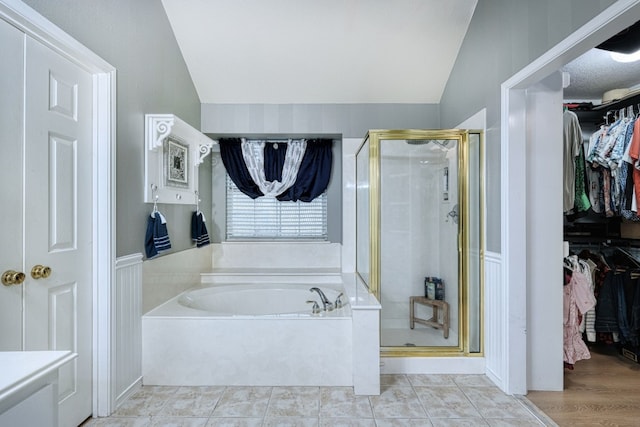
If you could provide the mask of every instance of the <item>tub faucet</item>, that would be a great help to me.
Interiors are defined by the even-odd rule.
[[[335,308],[334,307],[333,303],[329,301],[325,294],[324,294],[322,290],[317,287],[312,287],[311,289],[310,287],[310,292],[314,292],[314,291],[318,293],[322,302],[324,311],[331,311]]]

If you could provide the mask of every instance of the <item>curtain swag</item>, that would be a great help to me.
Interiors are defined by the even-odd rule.
[[[219,141],[222,161],[231,179],[241,192],[254,199],[262,196],[275,197],[281,201],[297,201],[310,202],[325,191],[328,185],[331,173],[332,157],[332,140],[324,139],[290,139],[285,143],[266,140],[250,140],[243,138],[224,138]]]

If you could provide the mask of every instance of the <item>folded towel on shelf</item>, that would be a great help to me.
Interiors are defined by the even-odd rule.
[[[197,248],[210,244],[210,241],[205,223],[205,217],[201,211],[194,211],[192,216],[191,225],[191,233],[192,239],[196,244]]]
[[[147,258],[152,258],[156,256],[161,252],[165,251],[171,248],[171,245],[166,224],[166,220],[160,212],[155,211],[150,214],[147,223],[147,228],[145,238],[145,250]]]

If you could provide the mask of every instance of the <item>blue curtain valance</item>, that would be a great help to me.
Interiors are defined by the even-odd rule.
[[[332,147],[333,141],[328,139],[309,139],[294,184],[275,198],[281,201],[297,201],[310,202],[326,190],[331,176],[332,156]],[[219,140],[222,161],[231,179],[241,192],[254,199],[264,195],[257,184],[253,181],[243,158],[241,138],[224,138]],[[287,144],[280,142],[271,142],[267,140],[264,149],[264,168],[265,176],[268,181],[282,181],[282,171],[286,156]]]

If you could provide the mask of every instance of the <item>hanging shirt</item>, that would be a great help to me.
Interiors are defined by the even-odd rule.
[[[640,119],[637,119],[634,124],[633,135],[631,139],[629,150],[629,156],[632,160],[634,166],[633,171],[633,181],[636,203],[636,204],[640,204],[640,191],[637,190],[640,188],[640,171],[639,167],[640,161]]]
[[[563,154],[564,174],[563,197],[563,211],[567,212],[573,209],[575,200],[575,172],[576,158],[579,154],[580,146],[582,142],[582,133],[577,115],[573,111],[566,110],[563,115],[564,136],[563,134],[564,150]]]
[[[564,287],[563,291],[564,337],[563,341],[564,355],[564,362],[572,364],[579,360],[589,359],[590,355],[589,350],[583,340],[580,330],[580,324],[579,315],[585,313],[596,305],[596,300],[590,289],[587,277],[578,269],[574,269],[570,282]]]

